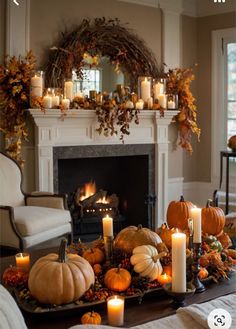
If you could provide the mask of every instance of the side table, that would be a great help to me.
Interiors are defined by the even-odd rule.
[[[220,154],[220,187],[219,185],[220,189],[222,184],[223,168],[223,159],[225,156],[226,160],[226,202],[225,213],[227,216],[229,209],[229,172],[229,159],[232,158],[236,158],[236,152],[230,151],[221,151]]]

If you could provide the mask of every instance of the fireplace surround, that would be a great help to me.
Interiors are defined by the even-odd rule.
[[[179,111],[165,111],[164,117],[161,117],[159,111],[143,110],[139,115],[140,121],[139,125],[131,124],[129,136],[125,136],[123,145],[118,136],[106,137],[97,133],[96,128],[98,127],[96,115],[93,110],[68,110],[65,117],[62,118],[61,113],[59,109],[52,109],[48,110],[44,113],[38,109],[29,109],[30,112],[34,119],[35,123],[36,157],[36,187],[40,191],[58,192],[57,162],[56,158],[66,158],[70,152],[70,157],[76,157],[86,151],[85,157],[91,157],[97,158],[97,152],[101,146],[106,157],[106,153],[116,155],[119,148],[120,156],[128,156],[138,152],[142,155],[143,149],[150,147],[153,148],[153,155],[149,167],[149,192],[153,192],[157,197],[157,202],[155,210],[154,223],[155,228],[164,221],[168,198],[168,127],[171,123],[173,118]]]

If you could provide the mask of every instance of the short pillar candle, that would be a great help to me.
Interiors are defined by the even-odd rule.
[[[107,216],[103,218],[102,223],[103,221],[103,236],[112,237],[113,235],[113,218],[112,218],[107,215]]]
[[[122,326],[124,323],[124,298],[120,296],[116,296],[116,295],[109,298],[108,297],[107,304],[108,320],[108,324],[112,326]]]
[[[15,256],[16,266],[19,267],[27,269],[29,269],[30,265],[30,255],[27,253],[17,253]]]

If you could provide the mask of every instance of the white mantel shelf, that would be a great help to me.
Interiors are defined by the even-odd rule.
[[[53,147],[60,146],[97,145],[104,145],[123,144],[118,136],[111,136],[107,137],[99,134],[96,130],[99,126],[95,112],[92,110],[82,110],[72,109],[67,111],[65,117],[62,117],[60,109],[48,109],[45,113],[38,109],[28,109],[35,120],[36,153],[36,175],[37,189],[40,191],[46,191],[53,192]],[[172,118],[179,112],[175,110],[164,111],[164,117],[160,117],[160,111],[142,110],[139,115],[139,124],[132,123],[130,127],[130,135],[124,137],[124,144],[155,144],[155,170],[156,174],[155,183],[155,192],[158,197],[157,208],[155,223],[156,226],[160,225],[164,220],[167,207],[168,197],[168,193],[167,189],[168,183],[168,127],[172,121]]]

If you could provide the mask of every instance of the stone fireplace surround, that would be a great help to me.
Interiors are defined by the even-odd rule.
[[[57,179],[54,172],[55,162],[53,156],[57,147],[69,147],[87,145],[118,145],[123,146],[118,136],[106,137],[97,133],[96,129],[98,126],[96,115],[93,110],[69,110],[64,118],[61,117],[61,111],[58,109],[52,109],[48,110],[44,113],[38,109],[29,109],[30,112],[34,119],[35,123],[36,157],[36,186],[39,191],[45,191],[54,192],[55,183]],[[131,124],[130,135],[124,138],[125,145],[140,144],[154,144],[155,153],[154,158],[154,168],[155,172],[154,185],[154,192],[157,196],[157,202],[154,223],[155,227],[160,226],[164,219],[168,201],[168,128],[173,118],[179,111],[165,111],[164,117],[160,117],[160,113],[156,111],[143,110],[139,115],[140,121],[139,125]]]

